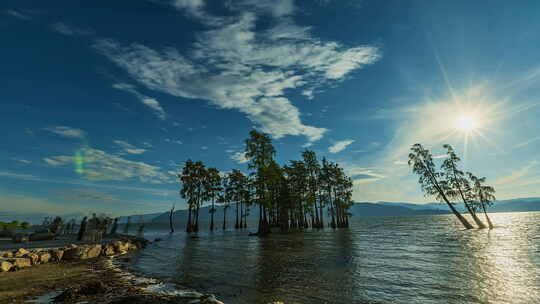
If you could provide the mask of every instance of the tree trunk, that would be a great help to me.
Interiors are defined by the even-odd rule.
[[[447,204],[453,213],[458,219],[466,229],[473,229],[474,227],[459,213],[449,201],[444,193],[440,187],[432,171],[428,170],[432,182],[443,199]]]
[[[211,218],[210,231],[213,231],[214,229],[214,216],[215,210],[214,203],[215,199],[213,198],[212,197]]]
[[[484,213],[489,226],[489,229],[493,229],[494,227],[490,219],[487,214],[485,207],[485,206],[486,205],[482,204],[483,211]]]
[[[235,229],[238,229],[239,227],[239,205],[238,207],[239,202],[236,202],[236,218]]]
[[[174,205],[170,212],[169,216],[170,232],[172,233],[174,232],[173,219]]]
[[[192,232],[192,208],[191,204],[187,204],[189,205],[188,212],[188,219],[186,228],[186,232],[188,233]]]
[[[223,230],[226,230],[226,213],[227,209],[224,205],[223,213],[224,211],[223,224]]]

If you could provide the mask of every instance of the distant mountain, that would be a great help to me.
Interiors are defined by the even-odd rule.
[[[536,211],[540,211],[540,198],[534,197],[536,198],[524,198],[505,200],[499,200],[494,202],[493,206],[489,207],[488,212],[517,212]],[[402,202],[379,202],[375,204],[390,206],[399,206],[417,210],[428,209],[445,211],[449,212],[447,207],[445,203],[432,203],[418,204]],[[456,203],[455,205],[458,210],[462,212],[466,211],[462,203]]]
[[[131,217],[131,222],[133,223],[137,223],[140,221],[141,215],[142,217],[142,218],[145,223],[153,221],[153,219],[163,214],[163,213],[159,212],[161,213],[156,213],[139,215],[123,216],[119,217],[119,223],[126,223],[128,217]],[[167,214],[168,216],[168,211]]]
[[[432,209],[426,208],[426,209],[414,207],[413,208],[404,206],[399,204],[383,203],[355,203],[350,210],[354,217],[377,216],[407,216],[424,215],[445,214],[450,213],[446,210]]]

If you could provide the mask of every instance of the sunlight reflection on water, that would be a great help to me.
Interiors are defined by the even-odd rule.
[[[333,231],[329,229],[303,233],[277,234],[261,239],[232,231],[200,234],[197,238],[187,237],[182,232],[151,246],[135,260],[134,269],[163,278],[169,278],[180,284],[214,294],[227,303],[266,303],[275,299],[301,303],[529,303],[540,302],[540,228],[540,213],[532,213],[500,213],[491,215],[496,228],[492,230],[462,230],[452,216],[390,217],[356,218],[350,230]]]

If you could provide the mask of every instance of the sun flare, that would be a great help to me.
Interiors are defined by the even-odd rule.
[[[465,132],[469,132],[474,130],[478,128],[478,119],[472,116],[468,115],[463,115],[459,117],[458,116],[455,127],[460,130]]]

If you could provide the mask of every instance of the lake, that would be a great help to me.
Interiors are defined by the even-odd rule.
[[[327,303],[525,303],[540,302],[540,212],[524,213],[496,213],[490,215],[497,228],[490,230],[463,230],[453,215],[397,217],[373,217],[353,218],[349,229],[310,230],[303,233],[274,234],[264,238],[249,236],[246,231],[202,232],[193,238],[182,232],[171,234],[152,230],[146,237],[162,237],[163,241],[152,244],[134,259],[131,266],[134,270],[204,292],[212,293],[226,303],[266,304],[275,299],[290,303],[320,304]]]

